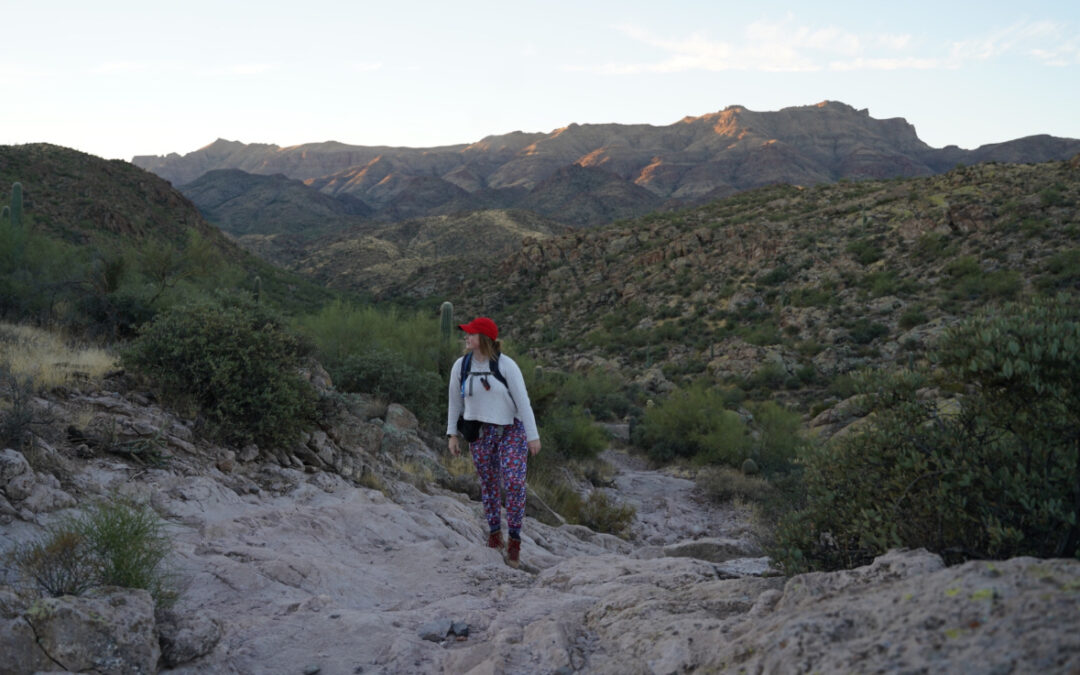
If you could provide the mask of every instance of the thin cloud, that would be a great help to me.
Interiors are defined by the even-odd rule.
[[[1059,45],[1048,49],[1040,48],[1034,48],[1030,49],[1029,54],[1033,57],[1042,61],[1046,66],[1063,67],[1073,65],[1080,65],[1080,40],[1073,40],[1072,42]]]
[[[985,36],[953,43],[951,53],[953,59],[963,61],[982,61],[998,57],[1013,52],[1030,52],[1034,49],[1045,49],[1047,45],[1061,42],[1065,26],[1047,20],[1037,22],[1019,22]]]
[[[938,59],[909,57],[899,58],[864,58],[860,57],[849,61],[836,61],[829,64],[829,70],[836,71],[876,70],[884,71],[901,70],[927,70],[945,67],[952,67]]]
[[[141,73],[146,72],[151,69],[151,65],[147,62],[127,61],[112,61],[99,64],[91,68],[90,72],[95,75],[107,75],[122,74]]]
[[[248,76],[261,75],[273,69],[270,65],[266,64],[252,63],[254,64],[234,64],[227,67],[222,71],[230,75],[243,76]]]
[[[380,70],[384,67],[382,62],[358,62],[351,65],[352,70],[356,72],[372,72]]]
[[[1021,22],[986,35],[942,45],[936,49],[922,45],[910,34],[857,33],[835,26],[798,25],[790,14],[782,21],[759,21],[748,24],[736,40],[715,40],[698,33],[676,38],[660,37],[639,26],[621,25],[613,27],[627,37],[662,52],[654,61],[633,63],[613,62],[590,66],[569,66],[567,70],[612,75],[683,72],[696,70],[713,71],[808,72],[821,70],[844,71],[866,70],[875,71],[950,69],[1012,53],[1022,54],[1048,65],[1070,65],[1080,62],[1080,40],[1070,36],[1066,26],[1049,21]],[[913,53],[921,47],[923,53]]]

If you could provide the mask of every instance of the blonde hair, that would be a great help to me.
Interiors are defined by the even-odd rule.
[[[501,343],[495,339],[494,341],[489,337],[482,334],[478,334],[479,341],[479,351],[489,360],[493,360],[498,357],[501,352]]]

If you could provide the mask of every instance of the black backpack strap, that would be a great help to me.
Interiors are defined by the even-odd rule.
[[[516,402],[514,400],[507,381],[501,373],[498,365],[499,359],[498,354],[490,363],[490,368],[492,373],[498,381],[503,384],[515,405],[516,407]]]
[[[459,376],[460,390],[461,396],[464,400],[465,394],[465,387],[466,379],[471,369],[472,352],[470,351],[465,354],[462,360]]]

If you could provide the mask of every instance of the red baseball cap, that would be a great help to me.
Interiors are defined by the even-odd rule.
[[[486,317],[477,317],[468,323],[459,325],[460,329],[467,333],[487,335],[492,341],[497,340],[498,334],[498,328],[494,321]]]

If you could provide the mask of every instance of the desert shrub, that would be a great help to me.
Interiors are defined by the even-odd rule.
[[[919,259],[930,261],[945,257],[954,253],[956,246],[950,242],[948,236],[935,232],[928,232],[919,236],[915,243],[914,252]]]
[[[820,286],[804,286],[796,289],[789,294],[789,302],[796,307],[824,307],[836,303],[837,295],[835,291],[835,284],[830,283],[826,283]]]
[[[754,475],[748,475],[740,470],[725,466],[706,467],[699,471],[695,479],[696,485],[709,500],[719,504],[725,504],[737,499],[748,501],[758,501],[767,498],[771,490],[770,484],[765,478]]]
[[[630,413],[633,404],[628,394],[628,389],[624,380],[616,374],[599,370],[584,373],[572,373],[562,376],[557,386],[558,401],[564,406],[580,408],[588,411],[593,418],[602,420],[619,419]],[[527,383],[532,397],[532,384]],[[544,377],[530,379],[534,382]]]
[[[21,377],[11,372],[10,368],[5,365],[0,367],[0,442],[5,447],[21,449],[30,437],[34,426],[41,422],[40,412],[34,401],[34,389],[30,376]]]
[[[16,547],[10,554],[11,566],[49,597],[59,597],[65,595],[80,595],[97,585],[97,568],[93,561],[87,540],[79,533],[67,528],[53,528],[46,536],[32,543]]]
[[[779,526],[776,558],[790,571],[811,568],[831,569],[861,565],[892,546],[924,547],[956,562],[972,558],[1000,558],[1016,556],[1077,557],[1080,548],[1080,307],[1061,296],[980,315],[947,332],[933,356],[944,385],[967,390],[957,406],[945,407],[916,395],[927,379],[916,372],[872,377],[863,381],[874,415],[866,426],[823,447],[809,449],[805,458],[807,507],[786,517]]]
[[[91,551],[94,562],[98,569],[97,580],[99,584],[144,589],[150,592],[157,602],[166,603],[172,598],[171,577],[163,565],[172,548],[171,540],[166,534],[164,522],[149,505],[122,498],[115,497],[95,503],[81,518],[71,521],[69,527],[85,539]]]
[[[113,340],[130,338],[135,335],[139,326],[151,320],[157,312],[151,304],[149,290],[140,286],[122,286],[109,291],[83,293],[72,305],[73,310],[64,317],[64,323],[70,328],[86,335]]]
[[[950,297],[957,300],[968,300],[991,299],[1006,300],[1014,298],[1023,286],[1023,281],[1019,273],[1013,270],[996,270],[991,272],[970,274],[957,278],[950,292]]]
[[[901,315],[899,319],[899,324],[900,328],[907,330],[923,324],[927,322],[929,318],[921,308],[915,307],[908,307]]]
[[[772,401],[765,401],[749,406],[753,416],[753,425],[757,433],[750,441],[748,455],[765,474],[769,475],[790,470],[794,461],[802,454],[805,442],[800,433],[802,426],[801,414],[789,410]]]
[[[578,513],[577,522],[595,531],[613,534],[620,536],[624,535],[636,516],[636,510],[632,506],[618,503],[603,491],[595,490],[582,503]]]
[[[424,425],[441,424],[445,419],[446,384],[434,370],[419,370],[405,362],[398,353],[383,349],[372,349],[348,356],[339,366],[329,369],[337,387],[341,391],[369,393],[392,402],[400,403],[414,412]]]
[[[785,368],[781,363],[775,362],[769,362],[764,364],[754,371],[745,381],[745,388],[750,391],[759,390],[764,390],[768,391],[780,389],[787,378],[787,372]]]
[[[866,318],[859,318],[849,324],[848,328],[852,339],[857,344],[868,344],[878,338],[888,334],[888,327],[884,325],[870,320]]]
[[[55,307],[62,301],[73,297],[75,288],[85,265],[78,247],[46,236],[33,226],[33,216],[26,216],[21,227],[11,225],[9,221],[0,220],[0,316],[13,320],[46,320],[51,318]]]
[[[690,458],[700,455],[701,461],[730,463],[736,466],[745,458],[746,428],[736,413],[726,409],[726,397],[722,391],[702,384],[695,384],[688,388],[675,390],[663,401],[645,409],[641,423],[635,427],[635,444],[643,448],[652,459],[663,462],[678,458]]]
[[[172,543],[165,530],[165,524],[149,505],[114,496],[91,505],[83,514],[64,518],[49,528],[45,536],[36,542],[16,548],[12,556],[15,568],[42,591],[52,596],[69,594],[78,595],[96,587],[113,586],[148,590],[158,604],[167,605],[175,599],[174,577],[166,567],[166,560],[172,549]]]
[[[851,242],[847,245],[845,251],[850,254],[858,262],[863,265],[869,265],[883,258],[884,252],[877,243],[865,238],[861,238]]]
[[[210,434],[224,442],[240,445],[253,442],[263,446],[283,446],[292,443],[314,418],[316,396],[310,385],[300,377],[298,370],[308,350],[304,343],[265,308],[240,299],[224,298],[220,301],[178,306],[165,311],[144,327],[121,356],[125,366],[148,377],[168,400],[196,406],[202,422]]]
[[[1080,287],[1080,249],[1070,249],[1057,252],[1049,257],[1044,266],[1045,272],[1036,282],[1037,286],[1045,292],[1059,290],[1071,287],[1075,288]]]
[[[442,342],[438,313],[433,312],[429,315],[419,312],[409,313],[392,308],[380,309],[370,305],[360,306],[338,301],[326,305],[316,313],[299,320],[299,329],[314,343],[320,362],[332,371],[352,355],[382,351],[394,352],[401,361],[415,371],[435,370],[437,363],[448,360],[450,364],[461,352],[461,340],[452,340],[448,346]],[[455,325],[462,322],[454,320]]]
[[[944,270],[947,275],[956,279],[971,276],[977,276],[981,274],[982,270],[977,258],[969,255],[970,256],[960,256],[952,260],[945,266]]]
[[[597,425],[579,409],[561,407],[560,414],[549,416],[544,422],[543,442],[546,450],[550,444],[552,450],[570,459],[585,459],[594,458],[607,447],[609,440],[606,431]]]
[[[773,268],[768,272],[760,276],[759,279],[763,284],[770,285],[776,285],[787,281],[792,277],[794,272],[790,266],[782,263]]]
[[[1039,192],[1039,198],[1041,206],[1046,207],[1059,207],[1068,205],[1069,201],[1062,193],[1066,186],[1059,182],[1052,186],[1045,188]]]
[[[769,320],[757,322],[744,326],[740,326],[735,333],[739,335],[748,343],[759,346],[765,346],[777,344],[783,342],[783,336],[775,320]]]

